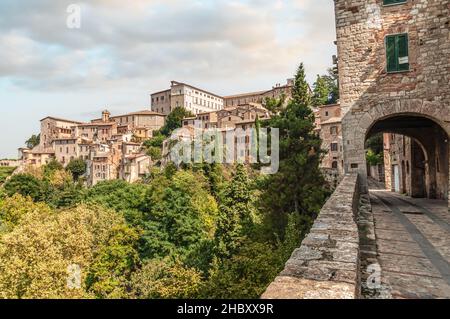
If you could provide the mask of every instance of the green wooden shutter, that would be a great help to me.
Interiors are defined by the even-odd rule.
[[[386,42],[387,62],[387,71],[389,72],[393,72],[397,71],[397,62],[396,53],[395,36],[387,36],[386,38]]]
[[[401,71],[409,70],[409,66],[408,47],[408,36],[407,34],[397,35],[398,60],[398,70]]]
[[[386,37],[386,56],[387,72],[392,72],[405,71],[409,70],[409,61],[408,38],[408,34],[401,34],[399,35],[391,35]]]
[[[406,0],[384,0],[383,3],[385,5],[389,5],[393,4],[404,3],[408,1]]]

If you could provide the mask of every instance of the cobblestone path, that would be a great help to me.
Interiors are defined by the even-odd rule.
[[[450,213],[445,201],[421,199],[414,199],[398,194],[379,189],[374,183],[370,183],[370,199],[375,228],[377,258],[381,268],[381,274],[383,286],[387,287],[392,298],[450,298]]]

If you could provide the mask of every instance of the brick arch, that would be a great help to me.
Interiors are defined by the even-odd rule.
[[[367,134],[375,123],[396,116],[414,116],[426,118],[438,124],[450,137],[450,123],[446,123],[446,121],[450,121],[450,107],[436,102],[431,102],[419,100],[398,100],[396,101],[392,101],[385,103],[379,103],[370,109],[370,111],[365,113],[358,123],[358,127],[365,130]]]
[[[406,100],[402,101],[396,101],[385,103],[380,103],[374,107],[359,120],[359,128],[365,128],[367,133],[377,122],[396,116],[414,116],[426,118],[438,124],[450,137],[450,123],[446,123],[446,120],[450,120],[449,115],[449,107],[441,105],[440,103],[417,100]],[[369,123],[368,118],[369,116],[371,120],[371,124],[367,127],[364,127]]]
[[[450,140],[450,107],[438,102],[431,102],[418,99],[398,99],[400,100],[380,101],[363,107],[356,105],[346,112],[342,122],[343,128],[344,156],[345,167],[344,168],[346,172],[359,172],[363,180],[361,191],[366,191],[367,189],[365,181],[367,174],[365,155],[365,142],[368,134],[375,124],[390,118],[406,116],[427,118],[432,121],[441,128],[444,134]],[[422,140],[420,132],[409,134],[401,133],[399,129],[398,134],[406,135],[411,137],[427,148],[423,140],[426,140],[426,136]],[[450,199],[450,180],[448,186],[448,196]]]

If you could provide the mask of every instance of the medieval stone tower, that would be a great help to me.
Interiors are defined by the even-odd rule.
[[[419,179],[417,171],[423,173],[423,185],[426,197],[448,199],[449,187],[450,84],[450,0],[335,0],[336,23],[340,81],[341,103],[344,117],[343,124],[344,162],[345,172],[359,172],[364,180],[367,175],[365,155],[365,139],[378,132],[401,134],[410,138],[416,146],[410,148],[422,153],[417,162],[408,167],[411,183],[416,183]],[[416,164],[424,167],[422,171],[414,169]]]

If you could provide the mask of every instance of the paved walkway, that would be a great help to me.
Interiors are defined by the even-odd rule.
[[[421,199],[415,199],[380,189],[380,185],[369,183],[372,208],[374,218],[378,260],[381,266],[383,283],[390,288],[390,292],[393,298],[450,298],[450,213],[445,201]]]

